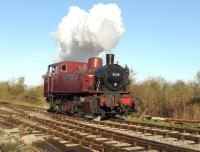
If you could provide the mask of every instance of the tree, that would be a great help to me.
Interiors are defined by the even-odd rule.
[[[200,71],[199,72],[198,71],[196,75],[196,79],[198,83],[199,85],[200,83]]]
[[[17,84],[22,85],[24,85],[25,78],[24,77],[20,77],[18,78],[17,79]]]

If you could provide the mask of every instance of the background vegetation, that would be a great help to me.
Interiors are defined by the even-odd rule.
[[[44,108],[46,107],[46,103],[44,98],[43,97],[43,86],[41,85],[33,87],[29,87],[24,84],[24,79],[23,77],[19,77],[14,81],[4,81],[0,82],[0,102],[10,103],[15,104],[32,106],[36,107],[40,107]]]
[[[179,80],[175,82],[169,82],[160,77],[150,78],[142,82],[135,82],[135,76],[132,71],[131,88],[131,95],[139,97],[144,101],[138,109],[138,114],[141,115],[159,116],[181,118],[200,119],[200,71],[196,76],[195,80],[187,83],[183,81]],[[0,82],[0,102],[7,102],[17,104],[29,105],[37,107],[43,107],[43,108],[47,107],[45,100],[43,97],[43,86],[41,85],[33,87],[29,87],[24,84],[24,78],[20,77],[15,81],[8,81]]]
[[[134,96],[140,97],[143,101],[143,102],[140,108],[139,106],[138,113],[141,114],[155,116],[170,117],[179,118],[200,119],[200,71],[196,76],[196,80],[187,83],[183,81],[179,80],[173,83],[172,82],[168,82],[162,78],[160,77],[150,78],[142,82],[138,83],[137,83],[133,80],[132,79],[131,92]]]

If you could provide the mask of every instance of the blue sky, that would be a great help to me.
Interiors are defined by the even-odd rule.
[[[200,55],[200,1],[196,0],[169,0],[165,1],[155,0],[121,0],[115,1],[107,0],[79,0],[41,0],[19,0],[15,1],[11,0],[1,0],[0,5],[0,81],[11,80],[19,76],[24,76],[28,85],[36,85],[42,83],[42,76],[46,71],[47,65],[52,63],[54,59],[53,55],[57,48],[56,44],[50,33],[57,30],[57,26],[60,21],[67,13],[70,6],[78,6],[83,9],[88,10],[95,4],[100,3],[117,3],[121,9],[126,31],[122,37],[114,51],[116,58],[121,65],[128,64],[136,73],[137,80],[143,80],[153,76],[161,76],[170,81],[175,81],[179,79],[187,81],[194,79],[197,72],[200,71],[200,63],[199,59]]]

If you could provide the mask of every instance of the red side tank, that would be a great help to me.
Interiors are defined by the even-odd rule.
[[[91,57],[93,58],[89,58],[88,61],[88,69],[96,69],[102,66],[102,59],[97,57]]]

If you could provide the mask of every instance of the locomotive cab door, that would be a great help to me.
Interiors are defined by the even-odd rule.
[[[54,78],[57,74],[57,66],[55,65],[50,65],[48,68],[47,74],[43,76],[44,80],[44,96],[47,97],[48,95],[49,94],[53,92],[54,88],[54,81],[53,83]]]
[[[52,77],[48,75],[46,75],[42,78],[44,78],[44,96],[47,97],[50,92],[51,94],[51,87],[52,81]]]

